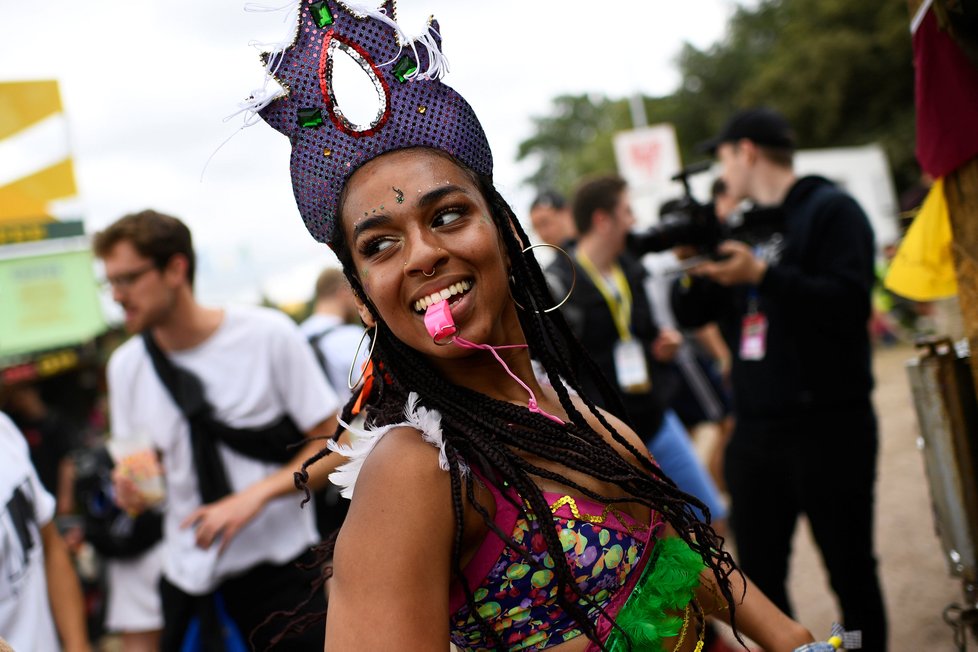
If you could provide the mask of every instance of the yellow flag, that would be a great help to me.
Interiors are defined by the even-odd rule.
[[[957,295],[957,286],[951,248],[952,240],[948,209],[943,188],[943,179],[938,179],[932,186],[919,212],[913,221],[892,262],[884,282],[885,287],[898,295],[917,301],[929,301]]]
[[[58,206],[64,207],[77,193],[67,131],[67,122],[62,108],[57,81],[28,81],[24,82],[0,82],[0,225],[51,222],[58,213]]]

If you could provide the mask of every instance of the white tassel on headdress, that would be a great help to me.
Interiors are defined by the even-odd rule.
[[[271,64],[266,67],[262,87],[253,90],[238,104],[239,109],[224,118],[225,122],[244,113],[243,129],[251,126],[260,120],[259,112],[273,101],[287,93],[275,80],[275,75],[285,57],[273,57],[291,46],[296,42],[300,25],[301,0],[290,0],[279,6],[269,6],[256,3],[247,3],[244,11],[268,13],[286,11],[283,22],[291,21],[292,26],[286,36],[277,43],[264,43],[252,41],[251,45],[263,53],[269,53]],[[399,48],[398,53],[393,59],[380,65],[385,66],[395,63],[403,50],[405,42],[411,48],[416,61],[420,62],[417,43],[421,44],[427,54],[428,66],[424,71],[419,67],[406,78],[431,79],[441,79],[449,70],[448,60],[441,52],[435,39],[438,35],[430,23],[421,35],[409,37],[399,25],[381,8],[374,8],[350,3],[345,6],[358,17],[370,17],[382,22],[394,31]]]
[[[272,7],[255,3],[247,3],[244,11],[262,13],[286,11],[283,22],[291,22],[292,26],[286,35],[278,43],[266,43],[251,41],[249,44],[263,54],[269,53],[272,63],[266,67],[262,87],[253,90],[239,105],[239,110],[225,118],[225,122],[245,112],[245,126],[249,126],[257,121],[259,111],[276,99],[283,96],[286,91],[273,79],[284,58],[280,56],[271,58],[274,54],[282,52],[296,42],[300,23],[300,14],[301,0],[291,0],[282,6]]]
[[[333,452],[346,457],[349,461],[338,467],[329,477],[330,481],[341,489],[341,496],[348,499],[352,498],[357,478],[365,460],[379,442],[390,430],[400,427],[410,427],[420,431],[423,440],[439,449],[439,467],[445,471],[450,470],[441,425],[441,414],[437,411],[420,406],[418,393],[410,392],[404,411],[405,421],[373,429],[369,428],[360,429],[343,422],[339,423],[351,434],[352,444],[343,445],[331,440],[325,445]],[[468,472],[467,466],[462,465],[463,474]]]
[[[242,100],[238,103],[238,110],[226,116],[222,121],[227,122],[239,115],[244,114],[243,124],[222,142],[207,159],[201,172],[201,182],[210,163],[218,152],[235,136],[241,131],[258,123],[261,119],[259,112],[273,101],[287,93],[273,77],[284,58],[279,56],[272,66],[266,66],[262,86],[253,90]],[[301,0],[290,0],[286,4],[276,7],[272,7],[255,3],[247,3],[244,11],[269,13],[288,10],[282,22],[292,21],[293,25],[287,35],[276,44],[252,41],[248,44],[256,48],[262,53],[274,54],[283,51],[296,41],[299,29]]]
[[[395,32],[399,48],[398,53],[392,60],[378,65],[383,66],[391,65],[397,61],[406,43],[411,49],[418,66],[416,70],[405,77],[411,79],[441,79],[449,70],[448,60],[442,53],[435,39],[439,35],[429,23],[421,34],[410,38],[392,17],[388,16],[383,8],[372,8],[347,2],[347,7],[356,14],[373,18],[387,25]],[[424,71],[420,69],[420,59],[416,42],[420,42],[427,54],[428,66]]]

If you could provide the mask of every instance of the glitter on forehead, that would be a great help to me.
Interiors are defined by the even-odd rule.
[[[459,94],[439,80],[426,78],[422,73],[436,67],[427,47],[437,46],[440,57],[441,37],[438,23],[432,19],[428,23],[427,43],[420,38],[413,43],[404,43],[387,19],[395,19],[394,2],[387,0],[373,17],[365,10],[355,13],[342,2],[301,0],[299,26],[294,43],[282,51],[264,55],[265,66],[288,92],[259,111],[264,120],[290,138],[292,144],[291,171],[295,199],[307,228],[317,240],[328,243],[336,227],[339,199],[348,177],[363,164],[387,152],[414,147],[427,147],[442,150],[478,174],[492,176],[492,157],[483,129],[470,106]],[[332,87],[332,60],[338,54],[351,57],[370,78],[383,108],[365,125],[352,124],[336,103]],[[407,55],[418,69],[413,73],[398,70],[404,79],[400,82],[393,67]]]

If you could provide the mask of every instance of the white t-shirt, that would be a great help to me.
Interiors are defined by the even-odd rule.
[[[48,600],[41,528],[52,521],[55,510],[55,500],[43,487],[31,463],[26,440],[6,415],[0,412],[0,636],[8,642],[14,650],[59,650],[60,646]]]
[[[110,632],[129,633],[148,632],[163,629],[162,603],[159,588],[159,583],[162,570],[162,543],[158,543],[137,557],[125,559],[106,559],[106,578],[108,589],[106,600],[106,627]]]
[[[300,325],[303,335],[308,339],[327,331],[326,335],[319,339],[318,346],[326,361],[326,371],[329,381],[340,400],[341,404],[345,404],[352,395],[348,387],[351,366],[355,366],[352,376],[354,381],[358,378],[363,365],[366,361],[370,345],[370,339],[364,336],[364,329],[359,326],[343,323],[338,316],[313,314]],[[356,365],[352,362],[357,355]]]
[[[158,377],[141,338],[135,336],[118,348],[109,362],[108,373],[113,438],[145,438],[161,452],[167,491],[164,520],[163,573],[180,590],[197,595],[209,592],[227,578],[263,563],[283,563],[293,559],[318,540],[312,509],[300,509],[300,495],[288,494],[272,501],[236,535],[222,555],[218,554],[219,542],[204,551],[196,546],[193,528],[181,529],[180,524],[201,504],[187,423]],[[301,430],[307,431],[336,412],[337,398],[325,380],[312,351],[294,323],[287,316],[275,310],[253,307],[228,307],[222,322],[214,334],[195,348],[170,353],[171,362],[194,373],[203,383],[206,399],[214,409],[214,417],[232,427],[265,427],[287,413]],[[218,447],[232,490],[238,492],[276,472],[281,465],[251,459],[218,442]]]

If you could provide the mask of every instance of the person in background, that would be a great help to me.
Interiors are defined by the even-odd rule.
[[[3,408],[24,436],[28,445],[31,460],[45,489],[56,497],[56,515],[68,515],[74,510],[74,469],[70,453],[79,445],[79,435],[71,423],[45,402],[36,383],[20,383],[4,389]]]
[[[300,325],[300,329],[312,347],[318,362],[341,404],[345,404],[351,397],[350,379],[358,377],[367,361],[366,354],[370,347],[359,317],[351,288],[341,270],[337,268],[329,268],[322,271],[316,281],[312,314]],[[349,507],[349,501],[341,496],[339,489],[331,482],[315,495],[316,522],[321,538],[326,539],[341,527]]]
[[[81,588],[66,545],[59,534],[54,522],[55,500],[42,484],[31,462],[24,436],[5,413],[0,412],[0,634],[14,650],[21,652],[47,651],[86,652],[90,651]]]
[[[348,386],[351,367],[356,377],[366,359],[365,354],[356,359],[358,346],[364,354],[369,348],[369,343],[360,341],[364,336],[364,330],[360,323],[352,291],[341,270],[337,268],[329,268],[322,271],[316,281],[312,313],[300,326],[300,330],[313,347],[318,361],[341,404],[349,399],[351,392]]]
[[[321,446],[310,438],[334,431],[337,400],[297,326],[282,312],[258,307],[211,308],[198,303],[193,293],[195,257],[189,229],[178,219],[148,209],[122,218],[95,235],[94,251],[104,262],[106,278],[125,314],[125,329],[142,336],[130,338],[114,352],[107,367],[113,439],[133,441],[159,453],[137,465],[118,460],[113,478],[119,507],[139,513],[161,497],[150,495],[140,481],[161,474],[166,488],[159,588],[145,583],[146,568],[117,566],[114,603],[143,608],[135,616],[150,618],[162,612],[162,650],[173,652],[193,642],[208,650],[220,650],[235,640],[263,649],[279,634],[259,627],[273,611],[290,609],[307,597],[306,611],[313,614],[326,608],[323,593],[309,588],[320,572],[313,567],[310,547],[318,541],[312,510],[300,510],[293,475],[300,463]],[[284,639],[290,649],[322,649],[324,632],[321,626]],[[313,485],[326,480],[313,468]],[[327,473],[342,457],[321,467]]]
[[[681,325],[694,328],[716,321],[733,355],[732,376],[736,425],[725,455],[725,472],[731,499],[731,522],[742,567],[780,608],[790,613],[786,582],[792,537],[799,514],[806,514],[840,603],[845,627],[863,631],[863,650],[881,652],[887,649],[886,620],[873,543],[873,511],[878,441],[876,416],[871,402],[872,378],[869,341],[870,295],[875,281],[873,233],[865,213],[850,196],[824,177],[797,177],[792,164],[796,138],[782,114],[763,107],[738,112],[704,148],[717,155],[722,177],[733,200],[751,199],[758,207],[779,207],[784,216],[784,230],[753,246],[732,239],[718,245],[722,259],[701,264],[673,287],[674,312]]]
[[[577,238],[577,230],[570,207],[563,196],[551,189],[540,193],[533,201],[530,207],[530,221],[534,231],[542,242],[554,246],[565,248]]]
[[[732,355],[716,323],[709,323],[692,330],[691,340],[701,356],[712,362],[712,368],[708,372],[714,389],[724,406],[724,411],[717,422],[717,436],[707,452],[707,467],[718,488],[726,494],[727,489],[723,466],[726,447],[732,434],[735,422],[732,405],[732,389],[730,379]],[[741,210],[741,200],[729,194],[724,179],[717,177],[710,188],[714,212],[718,220],[725,223],[735,213]],[[671,313],[671,287],[666,291]]]

